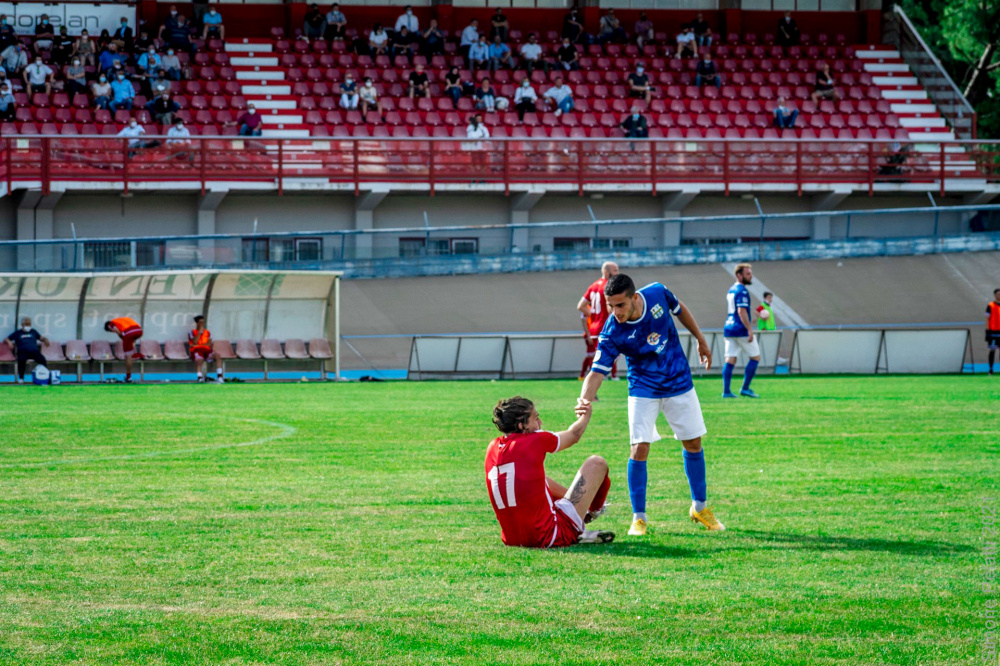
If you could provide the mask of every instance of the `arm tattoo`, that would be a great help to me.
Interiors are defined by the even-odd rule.
[[[570,490],[570,494],[569,499],[570,503],[575,504],[581,500],[584,494],[586,481],[584,477],[581,476],[577,482],[573,484],[573,486]]]

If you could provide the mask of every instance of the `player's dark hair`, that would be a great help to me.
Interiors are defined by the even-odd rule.
[[[205,318],[204,315],[196,315],[193,319],[196,324],[201,321],[204,321]]]
[[[510,398],[499,400],[493,411],[493,423],[502,433],[507,434],[522,432],[531,415],[534,405],[532,401],[520,396],[515,396]]]
[[[766,291],[763,293],[763,297],[766,298],[769,296],[773,296],[773,293],[768,291]]]
[[[104,328],[105,331],[111,331],[113,328],[112,320],[111,322],[110,320],[105,323]]]
[[[627,274],[619,273],[608,279],[604,289],[605,296],[612,296],[620,294],[624,294],[631,299],[635,292],[635,285],[632,279]]]
[[[995,294],[1000,293],[1000,288],[998,288],[993,291],[994,295],[997,295]]]

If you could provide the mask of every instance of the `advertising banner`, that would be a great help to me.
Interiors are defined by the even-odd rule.
[[[136,7],[130,4],[118,3],[25,3],[0,2],[0,13],[5,15],[9,24],[13,25],[18,34],[33,35],[40,16],[44,14],[48,16],[54,32],[58,31],[61,26],[66,25],[70,35],[78,35],[84,28],[95,38],[104,28],[112,32],[117,29],[122,18],[126,18],[132,28],[136,30]]]

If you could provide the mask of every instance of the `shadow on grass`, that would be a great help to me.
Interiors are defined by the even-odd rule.
[[[579,546],[581,551],[585,548],[593,548],[600,549],[609,556],[644,557],[661,559],[668,558],[704,557],[707,555],[729,549],[724,544],[721,548],[711,544],[707,544],[703,547],[691,548],[683,548],[645,541],[631,540],[618,540],[606,546]]]
[[[873,551],[922,556],[945,555],[975,551],[974,547],[960,544],[926,541],[900,541],[819,535],[794,534],[756,530],[732,529],[726,533],[735,537],[747,537],[755,541],[747,545],[748,549],[758,549],[772,544],[777,547],[783,547],[822,551],[846,550],[859,551]],[[735,544],[729,543],[727,550],[738,549],[734,548]]]

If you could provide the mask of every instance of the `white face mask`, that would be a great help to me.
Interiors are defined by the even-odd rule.
[[[644,72],[644,68],[642,67],[637,67],[636,72],[640,75]]]
[[[78,66],[80,65],[80,61],[78,60],[74,60],[73,63],[74,66]]]
[[[23,327],[22,325],[22,330],[25,332],[30,332],[31,328],[30,325],[24,325]]]
[[[408,16],[412,16],[412,10],[407,10],[406,13]]]
[[[130,124],[130,128],[134,129],[137,127],[137,123],[133,122],[131,123]]]

